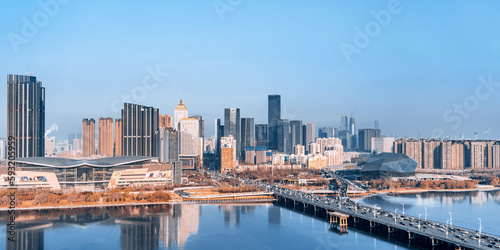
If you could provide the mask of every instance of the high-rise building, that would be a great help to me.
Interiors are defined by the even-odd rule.
[[[245,151],[247,151],[247,147],[254,147],[254,142],[255,138],[254,127],[255,127],[254,122],[254,118],[241,118],[241,144],[242,156],[245,155]]]
[[[292,147],[296,145],[302,145],[304,144],[303,139],[303,125],[302,121],[298,120],[292,120],[294,121],[290,121],[291,133],[291,143]]]
[[[82,143],[81,139],[77,138],[73,139],[73,151],[81,151],[82,149]]]
[[[372,154],[389,153],[393,152],[392,148],[395,140],[394,137],[373,137],[371,140],[371,150]]]
[[[268,125],[266,124],[256,124],[255,127],[255,132],[256,146],[259,147],[266,147],[267,149],[268,131]]]
[[[179,145],[180,151],[179,156],[198,156],[200,152],[199,151],[199,142],[200,144],[199,135],[199,121],[195,118],[183,118],[179,123],[179,128],[180,128],[179,132],[180,136]]]
[[[345,113],[341,115],[341,124],[340,131],[349,131],[349,124],[348,117]]]
[[[122,120],[120,119],[115,119],[115,143],[114,155],[116,156],[120,156],[124,155],[122,154],[123,140],[122,142],[123,137],[122,124]]]
[[[221,172],[226,172],[230,170],[236,166],[238,162],[235,158],[236,158],[236,141],[235,141],[233,136],[231,134],[230,136],[221,138]]]
[[[186,107],[183,102],[182,98],[181,97],[180,102],[176,107],[174,113],[174,129],[179,130],[179,129],[178,125],[181,120],[185,118],[188,118],[188,111]]]
[[[156,135],[159,125],[159,109],[136,104],[125,103],[122,112],[122,149],[122,156],[156,156]]]
[[[349,131],[351,135],[355,135],[356,134],[356,130],[355,117],[352,115],[351,114],[350,120]]]
[[[412,158],[417,162],[417,168],[415,169],[422,169],[423,163],[422,158],[423,160],[422,153],[422,141],[411,138],[407,139],[401,138],[394,142],[394,146],[393,149],[394,153],[401,153],[407,155]]]
[[[440,141],[436,139],[430,139],[432,140],[427,140],[422,142],[422,150],[423,148],[422,156],[423,166],[422,164],[422,169],[441,169],[441,158],[442,154],[441,149],[441,141]]]
[[[239,108],[226,108],[224,118],[225,118],[224,127],[224,137],[229,137],[231,134],[236,141],[236,145],[235,149],[236,151],[236,155],[235,160],[240,160],[241,158],[241,140],[240,135],[241,137],[240,128],[241,130],[240,120],[240,112]]]
[[[178,132],[171,127],[167,128],[161,127],[160,126],[158,134],[156,138],[157,141],[156,146],[156,154],[158,158],[158,161],[162,163],[179,161],[179,153]]]
[[[35,76],[16,75],[9,74],[7,77],[7,137],[11,136],[15,138],[16,158],[27,157],[44,157],[45,151],[44,147],[45,141],[45,89],[42,85],[42,82],[38,81]]]
[[[90,157],[96,154],[95,146],[95,120],[93,119],[88,119],[84,118],[82,122],[82,149],[83,157]]]
[[[199,124],[199,137],[204,139],[205,138],[204,135],[204,121],[203,117],[199,115],[194,115],[196,116],[191,116],[191,118],[194,118],[198,120]]]
[[[224,137],[224,125],[221,124],[221,119],[216,119],[215,122],[215,151],[216,159],[220,159],[221,138]]]
[[[379,126],[379,122],[380,121],[376,120],[374,122],[374,129],[380,129]]]
[[[315,124],[310,122],[303,125],[303,141],[307,149],[307,145],[314,142],[315,140]]]
[[[98,123],[98,154],[101,156],[106,156],[111,157],[115,154],[113,154],[114,141],[113,135],[114,137],[113,128],[113,119],[111,118],[99,118]]]
[[[172,117],[170,115],[166,114],[164,115],[159,115],[159,127],[162,128],[171,128],[173,127],[172,122]]]
[[[302,145],[297,144],[297,145],[294,146],[294,154],[297,155],[302,156],[300,155],[305,155],[305,147]]]
[[[358,133],[359,142],[358,143],[358,147],[359,151],[367,152],[371,152],[371,139],[374,137],[381,137],[381,132],[380,130],[370,129],[360,129]]]
[[[268,141],[267,146],[268,144],[268,149],[273,150],[277,150],[278,145],[277,138],[277,128],[279,120],[281,120],[281,96],[279,95],[269,95],[268,98]]]
[[[55,137],[46,137],[45,140],[45,156],[53,156],[55,152]]]
[[[325,138],[334,137],[334,129],[331,127],[321,127],[319,128],[318,129],[318,138]]]
[[[291,130],[290,121],[286,119],[281,119],[278,123],[278,138],[277,136],[278,146],[277,151],[286,154],[291,154],[292,152],[292,135]]]

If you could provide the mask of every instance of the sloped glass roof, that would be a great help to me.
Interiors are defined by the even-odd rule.
[[[383,153],[371,157],[367,163],[360,171],[362,172],[375,171],[396,172],[409,173],[414,172],[417,166],[417,162],[409,156],[403,154],[395,153]]]
[[[111,157],[95,159],[69,159],[65,158],[45,157],[40,157],[20,158],[16,159],[17,163],[25,164],[35,166],[43,167],[66,168],[71,168],[83,166],[101,167],[104,168],[115,167],[117,166],[138,163],[155,159],[155,157],[133,156],[120,156],[116,157]]]

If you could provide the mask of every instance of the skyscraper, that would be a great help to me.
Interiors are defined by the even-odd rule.
[[[240,135],[241,137],[240,130],[241,126],[240,125],[240,110],[237,108],[226,108],[225,110],[225,114],[224,119],[225,117],[224,128],[224,137],[229,137],[231,134],[236,141],[235,144],[236,156],[235,160],[240,160],[241,158],[241,140]]]
[[[199,145],[200,141],[199,132],[199,121],[195,118],[183,118],[179,123],[179,130],[180,136],[179,145],[180,151],[179,156],[195,156],[199,155]]]
[[[98,149],[99,155],[103,156],[107,156],[109,157],[113,156],[113,149],[114,143],[113,136],[113,119],[111,118],[99,118],[98,123]]]
[[[277,150],[277,127],[278,123],[281,118],[281,96],[279,95],[269,95],[268,98],[268,149],[273,150]]]
[[[355,117],[352,115],[351,114],[350,121],[349,131],[351,135],[355,135],[356,133]]]
[[[315,124],[310,122],[303,125],[303,137],[304,137],[303,141],[306,147],[307,148],[308,148],[307,146],[315,140]]]
[[[341,124],[340,131],[349,131],[349,127],[348,118],[346,114],[345,113],[341,115]]]
[[[292,148],[297,145],[303,145],[303,125],[302,121],[298,120],[293,120],[295,121],[290,121],[291,133],[291,146]]]
[[[16,157],[44,157],[45,151],[44,147],[45,127],[45,89],[40,81],[37,81],[35,76],[14,75],[10,74],[7,77],[7,136],[15,137]]]
[[[95,120],[93,119],[88,119],[84,118],[82,122],[82,149],[83,157],[90,157],[96,154],[95,146]]]
[[[159,127],[162,128],[168,128],[173,127],[172,122],[172,117],[170,115],[166,114],[164,115],[159,115]]]
[[[159,125],[159,109],[136,104],[125,103],[122,112],[122,144],[122,156],[156,156],[156,135]]]
[[[241,118],[241,146],[242,156],[244,156],[247,147],[253,147],[254,145],[255,134],[254,133],[254,118]]]
[[[334,137],[334,131],[332,127],[320,127],[318,130],[318,138],[327,138]]]
[[[203,117],[199,115],[194,115],[196,116],[190,116],[193,118],[197,119],[199,123],[199,136],[200,138],[204,138],[204,121]]]
[[[122,138],[123,138],[122,131],[122,120],[120,119],[115,119],[115,151],[114,149],[115,156],[122,156],[122,143],[123,145]]]
[[[156,138],[157,142],[156,145],[156,154],[158,158],[158,161],[163,163],[168,162],[174,162],[179,160],[179,153],[178,132],[171,127],[167,128],[161,127],[160,126],[158,134]]]
[[[267,141],[268,135],[267,137],[268,129],[268,125],[266,124],[256,124],[255,127],[255,132],[256,146],[259,147],[266,147],[267,149]]]
[[[291,154],[292,152],[292,143],[291,145],[292,139],[292,135],[291,130],[290,121],[286,119],[281,119],[278,123],[278,138],[277,136],[278,146],[277,151],[286,154]]]
[[[381,132],[380,130],[372,129],[360,129],[358,133],[359,141],[358,146],[359,151],[370,152],[371,152],[371,144],[372,138],[381,136]]]
[[[183,102],[182,98],[181,97],[180,102],[176,107],[174,113],[174,127],[176,130],[180,130],[179,129],[178,125],[181,120],[188,117],[188,111],[186,107]]]

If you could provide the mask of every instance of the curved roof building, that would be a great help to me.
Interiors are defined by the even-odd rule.
[[[132,156],[120,156],[118,157],[111,157],[95,159],[72,159],[62,158],[42,157],[20,158],[16,160],[17,164],[21,165],[21,167],[44,167],[64,169],[72,168],[85,167],[107,168],[123,166],[132,165],[140,165],[149,162],[156,157]]]
[[[417,166],[417,162],[409,156],[403,154],[395,153],[383,153],[371,157],[367,163],[360,171],[363,180],[382,179],[388,179],[392,177],[406,177],[414,175],[414,172]]]

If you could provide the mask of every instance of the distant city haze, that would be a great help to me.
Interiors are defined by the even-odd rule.
[[[151,1],[138,3],[118,1],[70,1],[51,9],[40,3],[55,2],[50,0],[34,1],[0,1],[3,16],[0,27],[2,59],[0,63],[0,110],[0,138],[7,135],[6,112],[7,74],[35,75],[45,88],[45,129],[55,123],[59,129],[49,135],[65,141],[70,133],[82,133],[82,118],[119,117],[124,102],[156,107],[160,114],[174,115],[174,110],[181,97],[191,115],[202,115],[205,121],[205,138],[214,135],[214,119],[224,119],[224,108],[239,108],[241,118],[255,118],[255,124],[268,124],[268,95],[281,94],[281,118],[314,123],[316,130],[321,127],[341,127],[340,114],[355,115],[357,129],[372,128],[377,119],[383,135],[399,137],[426,137],[473,138],[476,131],[478,139],[500,139],[500,69],[498,65],[500,54],[500,35],[498,31],[500,1],[479,1],[429,2],[413,1],[366,1],[362,4],[349,1],[243,1],[222,14],[210,1]],[[344,50],[346,43],[358,49],[347,57]],[[381,14],[393,5],[399,10],[389,16]],[[15,36],[23,40],[12,41]],[[45,15],[46,20],[36,18]]]

